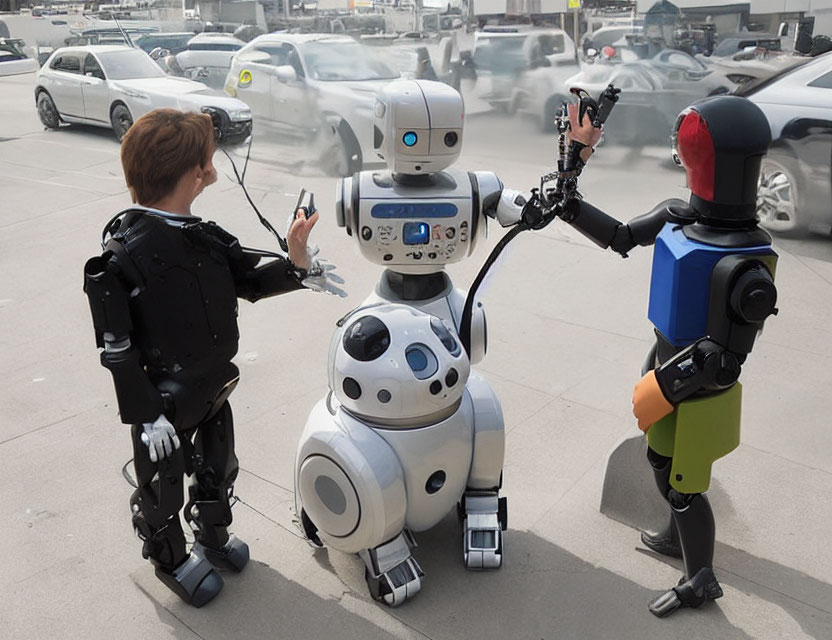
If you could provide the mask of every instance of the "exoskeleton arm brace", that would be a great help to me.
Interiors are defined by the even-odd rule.
[[[84,267],[84,290],[88,298],[96,335],[96,344],[104,350],[101,354],[101,363],[112,375],[122,422],[126,424],[153,422],[163,413],[163,396],[149,380],[141,361],[141,352],[130,342],[133,325],[130,312],[128,286],[120,276],[111,252],[107,251],[102,256],[91,258]]]
[[[635,246],[648,246],[654,244],[657,236],[666,223],[671,220],[680,219],[680,215],[687,209],[687,203],[679,199],[669,199],[659,204],[650,211],[623,223],[583,200],[575,198],[567,202],[561,215],[562,219],[604,249],[611,248],[625,258]]]
[[[302,281],[306,276],[306,272],[281,255],[242,247],[237,238],[213,222],[200,222],[187,227],[185,233],[203,246],[219,251],[227,258],[234,279],[236,295],[251,302],[303,288]],[[263,258],[271,258],[267,263],[260,264]]]
[[[242,261],[247,266],[235,275],[235,285],[237,296],[251,302],[304,288],[302,281],[306,276],[306,271],[298,267],[287,259],[280,257],[275,257],[264,264],[259,264],[262,258],[259,254],[243,249],[242,256]]]

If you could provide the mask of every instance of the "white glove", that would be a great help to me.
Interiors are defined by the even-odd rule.
[[[163,413],[153,422],[143,423],[144,433],[141,434],[141,440],[148,447],[150,458],[152,462],[157,462],[171,456],[173,452],[180,447],[180,441],[173,426]]]
[[[337,285],[344,284],[344,279],[334,273],[335,265],[321,258],[316,257],[320,249],[316,246],[312,247],[307,247],[307,255],[309,259],[310,266],[307,270],[307,277],[301,282],[304,286],[312,290],[320,292],[327,293],[341,297],[347,297],[347,292]]]

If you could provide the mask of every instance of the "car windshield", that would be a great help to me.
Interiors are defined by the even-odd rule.
[[[19,59],[23,59],[27,57],[14,43],[6,41],[8,42],[0,42],[0,60],[5,61]]]
[[[400,75],[375,56],[371,50],[357,43],[347,42],[334,42],[319,41],[306,43],[302,47],[308,71],[311,77],[316,80],[327,81],[358,81],[396,78]]]
[[[787,67],[780,71],[770,76],[750,81],[741,85],[731,93],[745,97],[752,95],[790,75],[803,70],[803,66],[813,59],[809,58],[805,58],[795,65]],[[821,57],[826,59],[827,64],[832,57],[828,55]],[[813,60],[819,60],[818,57]]]
[[[416,73],[418,69],[418,55],[416,50],[397,47],[391,47],[384,50],[385,57],[389,57],[390,62],[398,71],[412,75]]]
[[[229,43],[196,42],[198,43],[191,42],[187,46],[188,50],[197,51],[226,51],[226,52],[239,50],[244,45]]]
[[[112,80],[119,80],[160,77],[164,77],[165,73],[146,53],[139,49],[127,49],[123,51],[114,51],[97,53],[102,68],[107,79]]]
[[[482,37],[477,39],[474,55],[475,64],[477,68],[497,73],[512,73],[527,66],[523,46],[527,34],[517,34],[519,35],[492,37]]]

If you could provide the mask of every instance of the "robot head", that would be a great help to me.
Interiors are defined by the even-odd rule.
[[[745,98],[734,96],[715,96],[698,102],[681,113],[677,120],[673,135],[674,160],[685,168],[689,187],[692,191],[690,202],[701,222],[715,226],[741,227],[756,224],[756,195],[761,161],[771,141],[771,131],[766,117],[758,106]]]
[[[363,419],[381,424],[399,425],[408,420],[411,425],[451,409],[462,397],[470,369],[470,363],[455,331],[439,318],[401,304],[382,304],[356,310],[343,322],[342,329],[335,333],[330,351],[329,366],[330,386],[336,397],[347,410]]]
[[[440,172],[455,162],[461,150],[464,109],[461,95],[451,87],[442,83],[423,80],[397,80],[386,85],[378,94],[375,106],[374,147],[392,173],[418,175]]]

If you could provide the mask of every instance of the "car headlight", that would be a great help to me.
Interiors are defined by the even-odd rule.
[[[228,109],[226,110],[231,120],[236,122],[241,121],[250,120],[252,116],[250,108],[238,108],[236,109]]]

